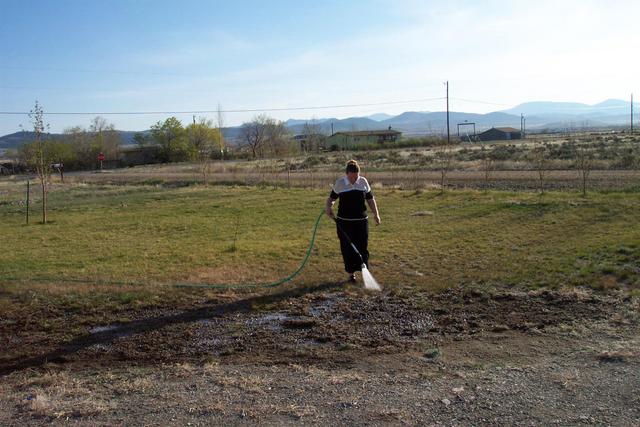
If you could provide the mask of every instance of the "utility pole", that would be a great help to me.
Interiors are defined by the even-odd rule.
[[[631,117],[631,133],[633,134],[634,131],[633,126],[633,93],[631,93],[631,105],[630,109],[631,109],[630,113]]]
[[[222,160],[224,160],[224,155],[225,147],[224,136],[222,130],[223,126],[223,122],[222,109],[220,102],[218,102],[217,113],[217,119],[218,139],[221,157]]]
[[[447,80],[446,82],[446,98],[447,118],[447,143],[449,146],[450,142],[450,136],[449,117],[449,85]]]

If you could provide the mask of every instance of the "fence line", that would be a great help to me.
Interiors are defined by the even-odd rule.
[[[342,172],[305,170],[277,171],[251,170],[242,171],[232,170],[225,172],[213,172],[208,175],[206,183],[216,185],[273,186],[287,188],[329,189],[336,179],[341,176]],[[531,170],[513,171],[491,171],[487,180],[484,171],[456,171],[446,173],[446,187],[458,188],[521,190],[536,190],[539,186],[537,171]],[[164,173],[131,173],[123,172],[106,174],[79,174],[66,178],[76,182],[124,184],[128,183],[149,184],[189,184],[202,182],[202,178],[186,172]],[[410,190],[440,188],[441,180],[441,171],[389,171],[383,172],[369,171],[364,174],[374,188],[390,188]],[[592,170],[589,175],[588,188],[595,190],[616,190],[640,187],[640,170]],[[580,170],[546,170],[545,189],[581,189]]]

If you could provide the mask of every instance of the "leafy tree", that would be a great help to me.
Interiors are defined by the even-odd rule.
[[[73,159],[66,160],[70,169],[78,169],[87,168],[94,164],[95,160],[89,139],[89,135],[86,130],[79,126],[75,126],[70,128],[65,129],[63,139],[74,154]]]
[[[196,157],[199,163],[200,171],[203,177],[203,182],[207,183],[207,176],[210,170],[213,155],[220,148],[220,133],[218,129],[213,127],[213,122],[202,117],[199,122],[191,124],[185,129],[191,149],[196,153]]]
[[[113,124],[107,122],[104,118],[97,116],[92,121],[89,128],[89,132],[91,136],[91,154],[93,158],[92,162],[95,162],[99,153],[103,153],[107,161],[117,160],[119,156],[119,148],[121,144],[121,139]]]
[[[77,160],[77,155],[72,146],[68,143],[64,141],[58,140],[48,141],[50,152],[50,156],[54,163],[61,163],[65,165],[74,164]]]
[[[98,116],[93,119],[87,131],[80,126],[76,126],[65,129],[63,139],[64,143],[72,150],[73,156],[69,157],[67,161],[71,169],[83,169],[94,168],[96,165],[98,154],[102,152],[107,160],[113,161],[118,160],[121,142],[121,138],[113,124],[109,123],[103,118]]]
[[[160,121],[151,127],[151,133],[152,139],[160,148],[160,160],[164,162],[174,162],[190,160],[195,157],[195,150],[189,145],[187,134],[180,121],[174,117],[170,117],[163,122]]]
[[[144,134],[140,132],[136,132],[133,137],[133,139],[140,148],[143,148],[147,146],[151,143],[151,138],[147,135]]]

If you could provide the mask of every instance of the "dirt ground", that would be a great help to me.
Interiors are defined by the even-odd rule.
[[[307,288],[285,287],[263,295],[196,296],[186,305],[120,312],[66,312],[54,309],[0,317],[0,426],[60,424],[97,425],[285,425],[289,424],[350,425],[605,425],[640,426],[640,298],[618,293],[598,293],[583,289],[534,291],[451,289],[441,293],[365,292],[358,285],[330,284]],[[55,319],[50,328],[42,330],[43,321]]]

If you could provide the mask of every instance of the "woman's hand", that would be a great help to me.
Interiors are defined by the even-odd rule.
[[[377,205],[375,198],[371,198],[366,200],[371,210],[371,212],[374,216],[375,221],[376,225],[380,225],[381,222]]]
[[[335,217],[332,209],[335,202],[336,201],[330,198],[332,197],[328,197],[325,204],[325,214],[335,221]]]

